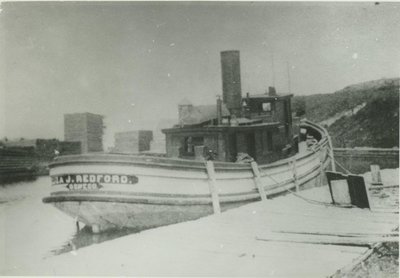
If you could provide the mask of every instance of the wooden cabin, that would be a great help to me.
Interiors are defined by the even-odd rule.
[[[272,86],[266,94],[252,95],[248,94],[242,98],[240,84],[240,74],[236,71],[240,71],[238,51],[223,51],[221,55],[223,83],[223,100],[217,99],[217,105],[194,106],[189,101],[185,100],[178,105],[179,115],[179,123],[173,127],[162,130],[166,137],[166,147],[167,157],[171,157],[201,160],[207,158],[208,153],[213,152],[216,160],[221,161],[234,162],[246,154],[259,163],[270,163],[297,152],[297,135],[293,130],[291,107],[291,95],[278,95]]]

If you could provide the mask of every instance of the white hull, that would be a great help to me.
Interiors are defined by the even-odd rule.
[[[51,195],[42,201],[52,204],[72,217],[90,226],[95,226],[97,230],[126,227],[142,229],[194,219],[213,213],[213,202],[210,184],[210,178],[204,162],[142,156],[99,154],[60,157],[51,167],[50,174],[53,182]],[[250,164],[240,164],[215,162],[215,188],[222,211],[261,199],[260,192],[264,191],[266,196],[283,193],[290,189],[314,186],[320,179],[321,170],[329,166],[330,162],[328,140],[326,130],[307,122],[306,126],[320,133],[322,138],[312,151],[267,165],[258,165],[260,175],[258,183]],[[256,184],[261,184],[261,190]]]

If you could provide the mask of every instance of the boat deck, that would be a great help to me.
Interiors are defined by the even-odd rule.
[[[214,215],[197,220],[145,231],[47,259],[43,262],[50,275],[118,275],[141,276],[259,276],[290,277],[325,277],[333,274],[338,270],[352,263],[369,252],[371,246],[378,242],[394,240],[399,234],[393,230],[398,226],[398,214],[373,212],[366,209],[333,207],[317,203],[330,201],[329,191],[327,187],[320,187],[300,192],[300,197],[292,194],[266,201],[253,203],[218,215]],[[310,203],[302,197],[319,201]]]

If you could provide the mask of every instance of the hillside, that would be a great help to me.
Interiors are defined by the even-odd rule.
[[[300,116],[322,124],[327,128],[332,137],[332,140],[335,147],[377,147],[388,148],[399,146],[399,78],[394,79],[384,79],[361,83],[349,86],[332,94],[322,94],[307,96],[299,96],[294,98],[293,103],[293,109]]]

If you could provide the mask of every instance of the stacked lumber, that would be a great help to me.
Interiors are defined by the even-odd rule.
[[[73,114],[64,114],[64,137],[65,141],[81,142],[81,149],[83,153],[92,152],[98,152],[103,151],[103,145],[102,141],[103,133],[103,116],[89,113],[77,113]]]
[[[103,151],[103,145],[102,141],[103,131],[103,117],[104,116],[87,113],[86,116],[86,132],[87,140],[88,152],[94,152]]]
[[[14,182],[25,180],[33,179],[35,177],[37,169],[37,162],[34,155],[33,149],[28,149],[27,147],[25,151],[22,147],[20,150],[16,149],[0,149],[0,184],[4,184]]]

